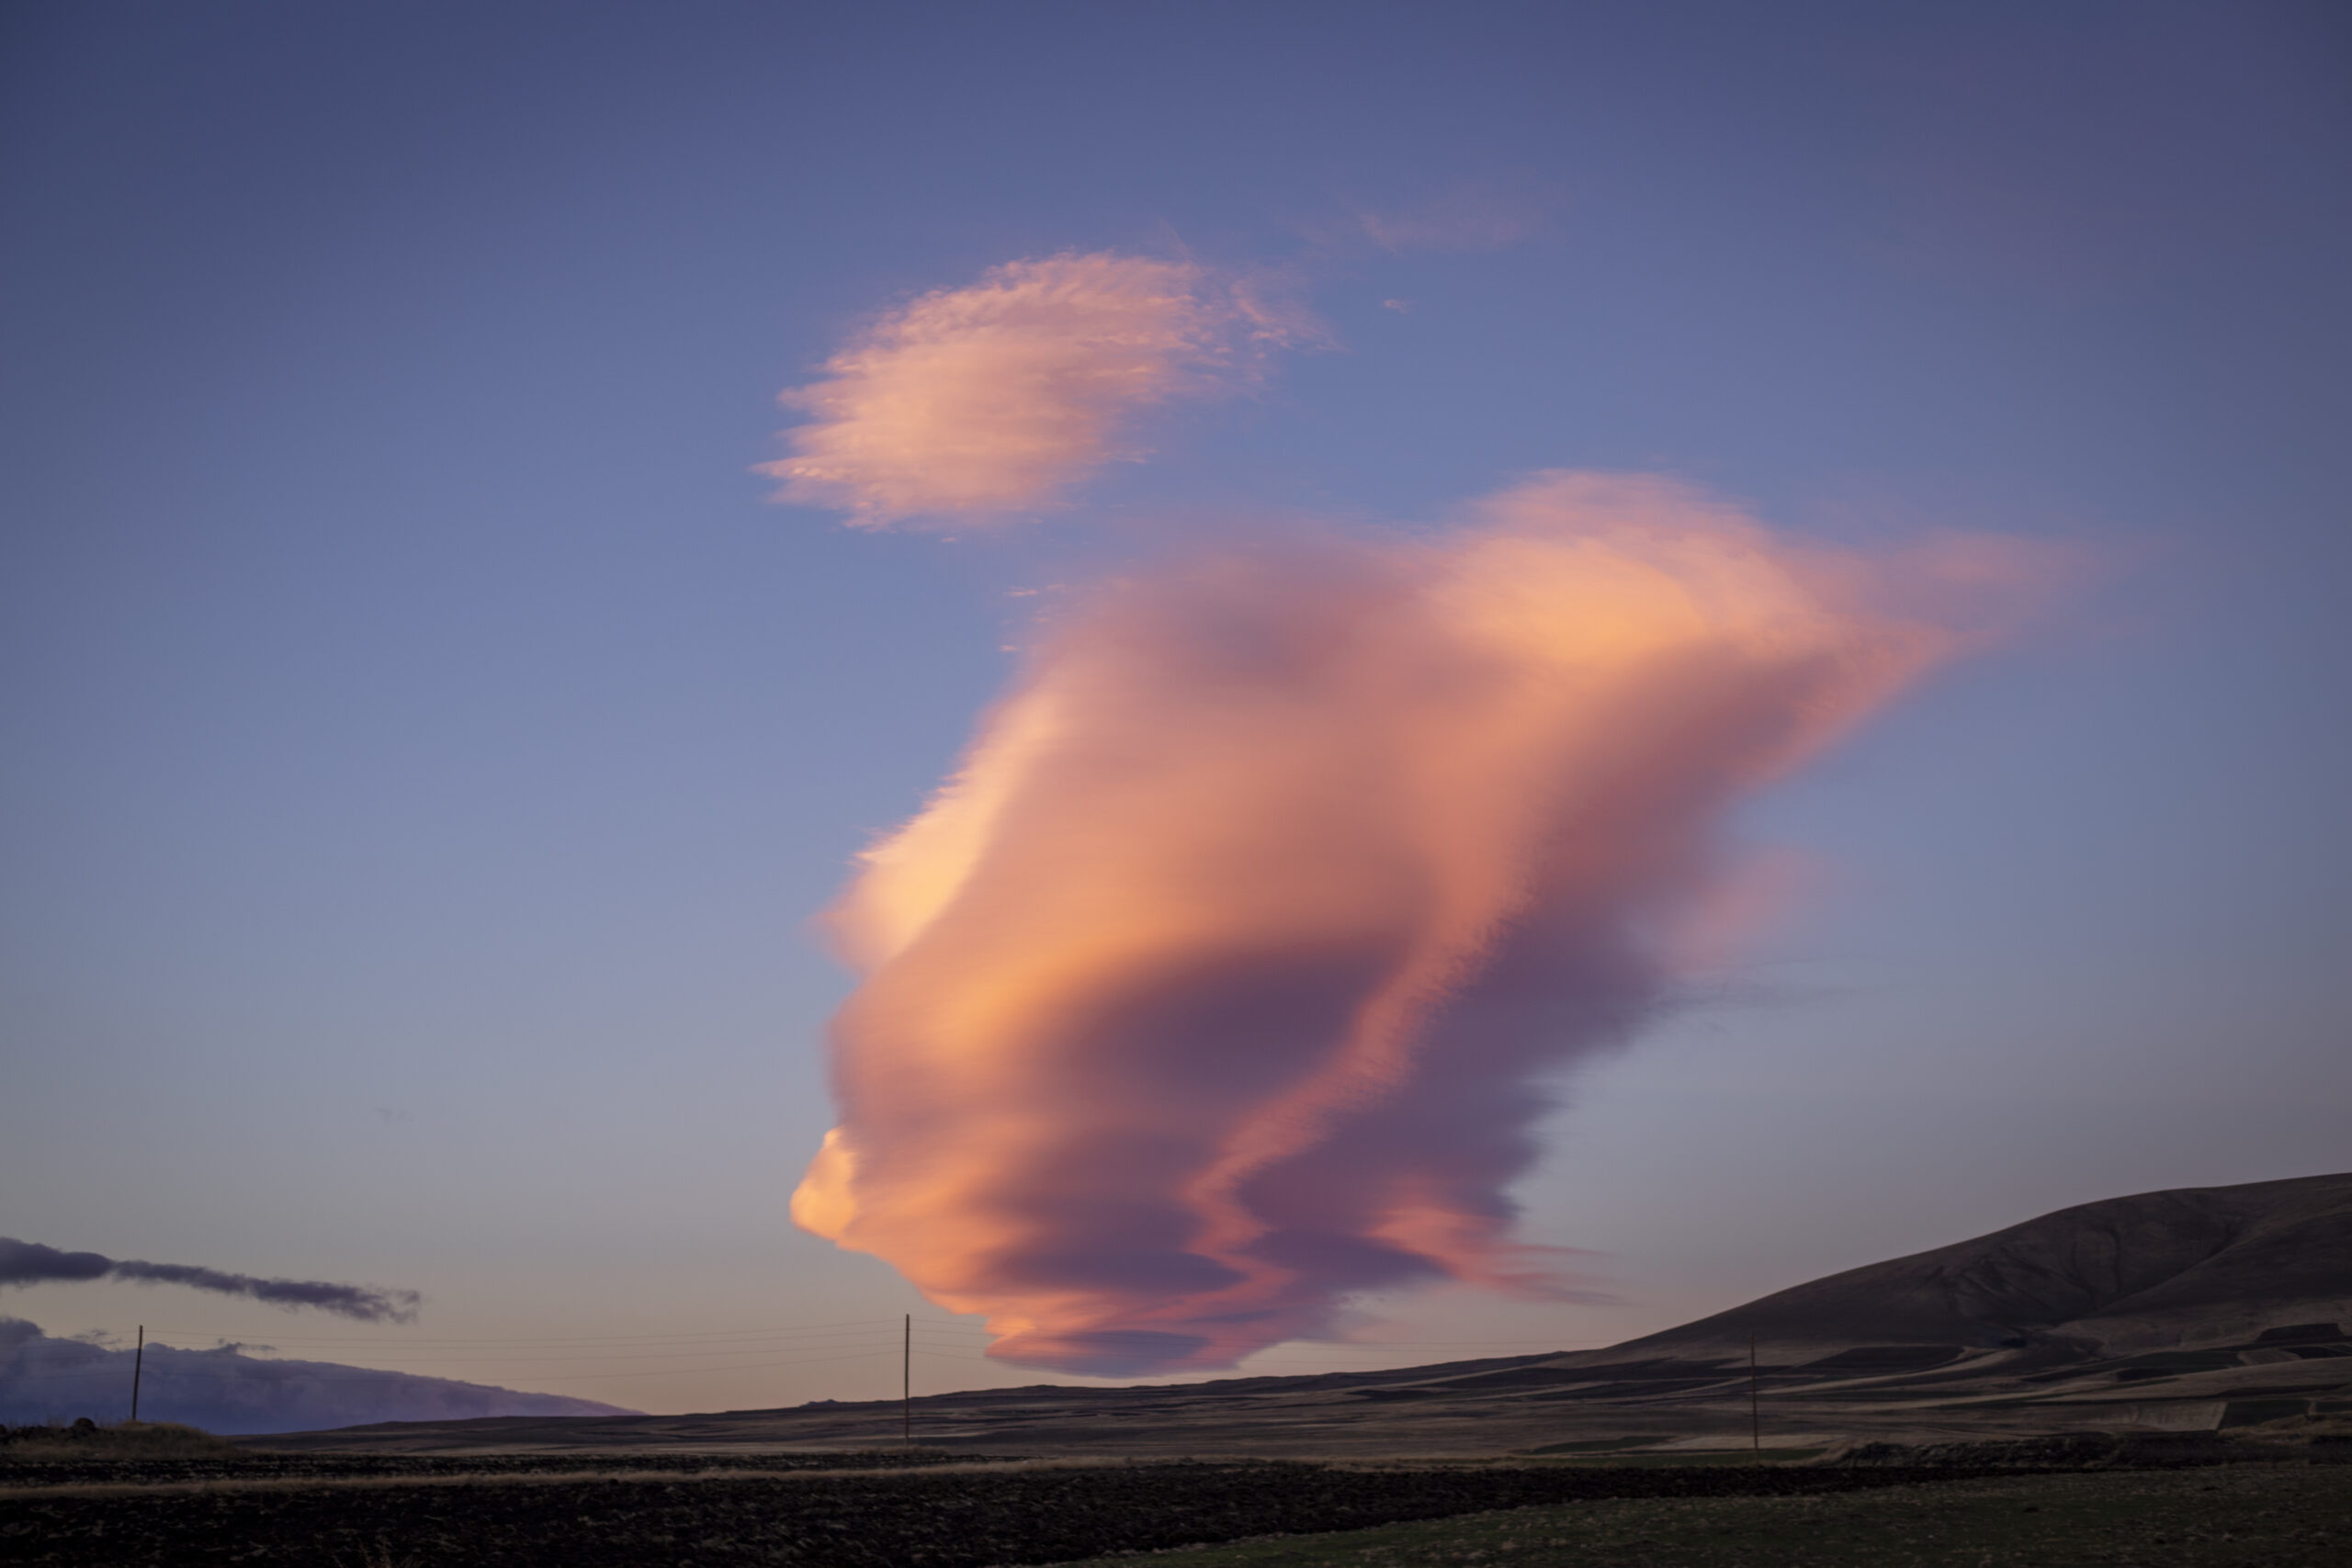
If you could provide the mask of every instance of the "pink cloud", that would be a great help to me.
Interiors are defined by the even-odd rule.
[[[1109,463],[1144,456],[1132,438],[1136,416],[1160,403],[1222,391],[1250,375],[1266,350],[1298,338],[1301,327],[1236,281],[1193,263],[1100,253],[1018,261],[994,268],[970,287],[930,292],[879,321],[827,362],[827,378],[784,393],[781,401],[813,417],[785,434],[791,455],[760,469],[783,480],[779,500],[845,511],[859,526],[880,526],[916,518],[968,524],[1052,506],[1070,486]]]
[[[1702,491],[1646,476],[1550,473],[1479,503],[1454,534],[1425,541],[1319,539],[1208,551],[1098,590],[1068,609],[931,807],[870,852],[833,917],[842,949],[866,974],[831,1032],[839,1119],[792,1203],[804,1227],[889,1261],[941,1306],[988,1315],[1001,1359],[1083,1373],[1221,1366],[1283,1339],[1327,1333],[1350,1292],[1446,1278],[1522,1293],[1565,1291],[1545,1254],[1512,1241],[1510,1184],[1533,1162],[1544,1073],[1623,1039],[1664,1005],[1691,938],[1747,906],[1722,832],[1727,813],[1967,646],[1966,604],[2030,575],[2025,557],[1948,542],[1923,554],[1876,558],[1798,545]]]

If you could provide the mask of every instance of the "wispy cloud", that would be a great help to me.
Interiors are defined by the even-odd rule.
[[[779,499],[846,512],[860,525],[879,526],[915,519],[962,525],[1052,506],[1069,487],[1108,463],[1142,457],[1132,430],[1137,415],[1159,404],[1227,389],[1250,374],[1267,350],[1300,338],[1302,324],[1237,279],[1195,264],[1096,252],[1020,261],[994,268],[970,287],[928,293],[877,321],[827,363],[827,378],[782,394],[782,402],[814,417],[786,434],[791,455],[761,469],[783,480]]]
[[[1396,208],[1358,208],[1352,215],[1356,228],[1375,245],[1393,252],[1480,253],[1507,249],[1541,237],[1554,227],[1566,199],[1556,189],[1527,184],[1487,180],[1464,182],[1434,197]]]
[[[191,1266],[114,1259],[94,1252],[70,1251],[0,1236],[0,1286],[112,1279],[149,1284],[169,1284],[244,1297],[289,1309],[310,1307],[364,1321],[413,1322],[422,1301],[417,1292],[329,1282],[262,1278]]]
[[[831,1032],[840,1119],[793,1201],[804,1227],[888,1260],[942,1306],[988,1314],[1001,1359],[1088,1373],[1222,1366],[1278,1340],[1327,1332],[1349,1292],[1447,1276],[1517,1292],[1559,1292],[1550,1257],[1512,1242],[1508,1185],[1532,1163],[1543,1072],[1623,1039],[1672,997],[1692,926],[1730,874],[1719,839],[1729,812],[1966,644],[1966,601],[2012,586],[2029,560],[1959,545],[1889,559],[1828,553],[1777,536],[1724,502],[1657,477],[1550,473],[1486,501],[1453,535],[1420,542],[1334,538],[1212,551],[1074,599],[934,803],[871,852],[835,915],[843,948],[868,974]]]

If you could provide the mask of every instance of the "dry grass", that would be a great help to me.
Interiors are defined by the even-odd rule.
[[[242,1453],[234,1444],[198,1428],[174,1423],[121,1423],[107,1426],[22,1427],[7,1430],[0,1442],[0,1469],[14,1463],[52,1463],[75,1461],[228,1459]]]
[[[352,1555],[332,1554],[329,1559],[329,1568],[414,1568],[415,1559],[409,1557],[396,1556],[387,1543],[379,1541],[358,1547]]]

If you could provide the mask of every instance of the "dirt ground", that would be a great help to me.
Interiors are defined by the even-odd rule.
[[[1367,1529],[1090,1561],[1089,1568],[1164,1563],[1170,1568],[1424,1568],[1473,1563],[1510,1568],[2335,1568],[2352,1560],[2352,1467],[2264,1464],[2187,1470],[2002,1476],[1830,1495],[1594,1500]]]
[[[1350,1529],[1542,1504],[1642,1499],[1657,1504],[1750,1496],[1849,1496],[1969,1472],[1899,1467],[1860,1470],[1715,1466],[1636,1468],[1555,1463],[1371,1468],[1261,1461],[1132,1463],[944,1464],[888,1470],[703,1468],[619,1469],[609,1456],[596,1469],[514,1463],[467,1472],[406,1464],[371,1475],[339,1462],[329,1472],[135,1480],[115,1467],[99,1479],[23,1478],[0,1485],[0,1558],[15,1568],[300,1564],[304,1568],[619,1568],[778,1563],[797,1568],[970,1568],[1049,1562],[1255,1537]]]

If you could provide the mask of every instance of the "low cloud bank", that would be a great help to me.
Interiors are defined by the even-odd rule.
[[[112,1259],[96,1252],[66,1250],[0,1236],[0,1286],[112,1279],[153,1284],[171,1284],[253,1299],[288,1309],[313,1308],[362,1321],[404,1323],[414,1320],[422,1299],[417,1292],[322,1281],[261,1278],[194,1266]]]
[[[431,1421],[506,1416],[567,1416],[638,1414],[627,1408],[580,1399],[332,1363],[260,1359],[243,1354],[234,1346],[193,1351],[150,1341],[141,1372],[140,1414],[142,1419],[180,1422],[230,1435],[311,1430],[389,1421]],[[21,1425],[86,1416],[103,1422],[124,1418],[129,1414],[134,1352],[45,1334],[31,1321],[0,1317],[0,1422]]]

